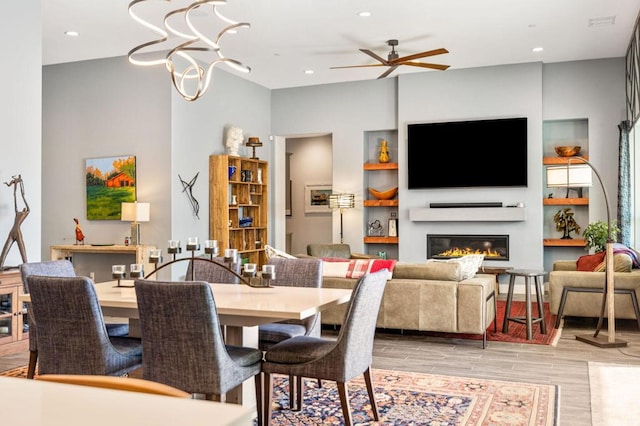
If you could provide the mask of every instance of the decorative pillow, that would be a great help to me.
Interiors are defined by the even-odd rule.
[[[460,280],[463,280],[473,278],[481,266],[484,259],[484,255],[478,254],[470,254],[458,258],[454,258],[446,260],[440,260],[430,259],[426,262],[435,262],[454,263],[459,264],[461,269],[460,272]]]
[[[269,245],[265,245],[265,254],[267,258],[267,259],[276,258],[296,259],[296,257],[289,254],[283,251],[277,249]]]
[[[626,254],[614,254],[614,272],[631,272],[632,266],[632,260],[630,256]],[[595,267],[594,272],[606,272],[606,263],[603,259],[603,261]]]
[[[383,269],[387,269],[389,274],[387,279],[391,279],[396,262],[396,260],[372,259],[354,259],[346,261],[334,258],[323,258],[323,276],[327,277],[350,278],[360,278],[366,274],[376,272]]]
[[[588,271],[590,272],[595,270],[600,264],[604,262],[604,258],[606,253],[603,251],[598,253],[580,256],[576,262],[576,269],[579,271]]]

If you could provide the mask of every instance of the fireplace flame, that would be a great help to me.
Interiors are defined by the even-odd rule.
[[[480,254],[486,257],[501,257],[500,253],[494,250],[489,249],[481,250],[479,249],[463,248],[454,247],[438,254],[437,256],[450,257],[461,257],[466,255],[475,254]]]

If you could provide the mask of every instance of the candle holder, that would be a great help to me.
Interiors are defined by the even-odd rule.
[[[248,263],[243,266],[243,276],[248,278],[252,278],[256,276],[257,272],[257,265],[254,263]]]
[[[211,259],[213,259],[213,257],[217,257],[219,253],[218,241],[216,240],[205,240],[204,246],[204,250],[206,254],[209,254]]]
[[[149,251],[149,263],[156,265],[159,263],[162,263],[163,260],[161,254],[161,249],[153,249]]]
[[[125,278],[126,273],[126,269],[125,265],[112,265],[112,278],[116,280],[117,280],[117,285],[114,287],[125,287],[121,285],[121,280]]]
[[[140,278],[144,276],[143,268],[143,264],[131,264],[130,267],[130,277],[134,279],[136,278]]]
[[[169,239],[168,244],[167,252],[173,256],[173,260],[176,260],[176,254],[182,253],[180,240],[170,240]]]
[[[263,265],[262,267],[262,271],[261,276],[263,283],[263,287],[272,287],[270,282],[276,278],[275,265]]]
[[[200,250],[200,246],[198,237],[189,237],[187,241],[187,243],[186,247],[187,251],[191,251],[193,255],[196,250]]]

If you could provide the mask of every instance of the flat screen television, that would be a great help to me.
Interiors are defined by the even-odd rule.
[[[462,188],[477,187],[527,187],[527,117],[467,121],[420,123],[408,124],[407,135],[408,169],[408,189]]]

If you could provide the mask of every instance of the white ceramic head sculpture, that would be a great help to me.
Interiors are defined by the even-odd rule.
[[[242,144],[243,138],[243,131],[239,127],[233,126],[227,130],[226,144],[228,155],[238,156],[238,147]]]

